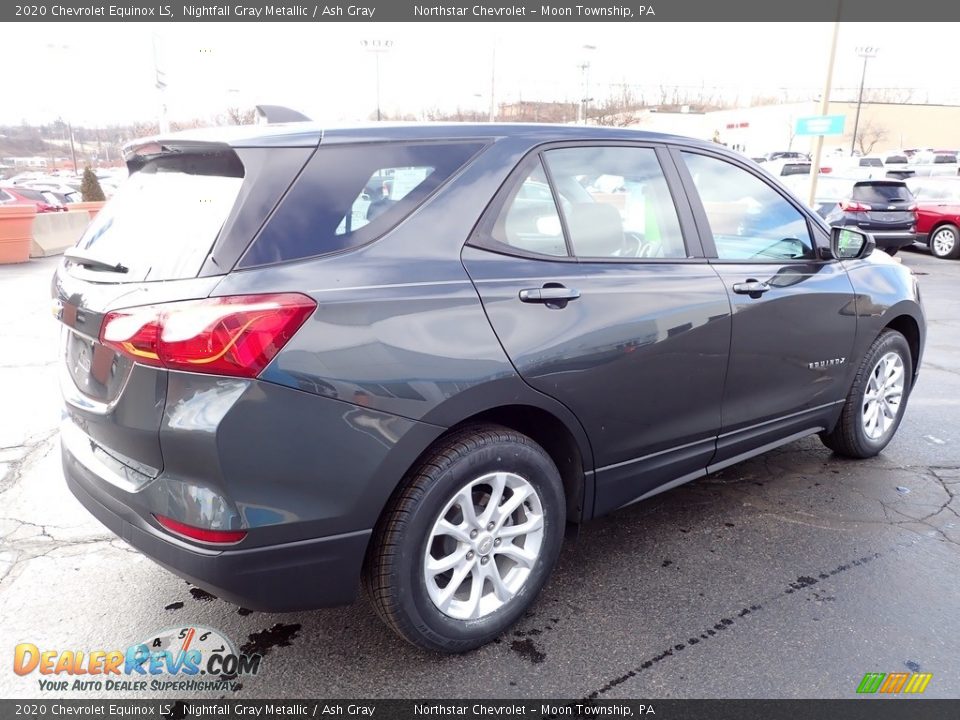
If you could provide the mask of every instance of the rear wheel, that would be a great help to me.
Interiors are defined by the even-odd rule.
[[[943,259],[957,259],[960,255],[960,230],[956,225],[950,224],[946,224],[938,227],[932,232],[928,241],[931,252],[935,257]]]
[[[562,540],[565,517],[565,501],[559,472],[546,452],[526,436],[500,426],[484,426],[461,431],[440,442],[419,466],[386,512],[375,533],[365,572],[365,584],[377,613],[397,633],[413,644],[441,652],[463,652],[487,643],[508,629],[534,601],[555,563]]]
[[[838,454],[854,458],[865,458],[875,456],[885,448],[897,431],[905,409],[913,374],[910,348],[903,335],[893,330],[885,330],[874,342],[864,357],[847,397],[840,419],[832,432],[819,435],[824,444]]]

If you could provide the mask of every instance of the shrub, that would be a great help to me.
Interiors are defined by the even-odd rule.
[[[84,169],[80,190],[83,202],[104,201],[105,196],[98,179],[89,166]]]

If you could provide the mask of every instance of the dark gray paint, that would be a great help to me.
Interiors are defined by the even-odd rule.
[[[226,272],[276,203],[308,153],[310,130],[270,128],[261,146],[280,147],[287,131],[298,149],[270,177],[270,196],[217,242],[224,251],[196,279],[164,283],[116,284],[116,275],[60,266],[53,289],[59,300],[79,308],[88,335],[95,337],[102,314],[112,308],[213,295],[282,292],[307,292],[319,308],[257,381],[246,381],[137,368],[131,374],[154,382],[154,399],[104,420],[71,408],[69,417],[122,460],[150,464],[162,473],[134,496],[91,476],[66,449],[63,461],[70,485],[95,514],[148,554],[185,575],[241,601],[247,588],[260,608],[343,602],[353,595],[368,534],[406,471],[445,429],[496,408],[536,408],[556,418],[573,438],[584,476],[575,505],[586,519],[834,422],[858,360],[882,328],[899,316],[910,317],[921,349],[925,333],[916,284],[908,270],[883,258],[749,266],[711,261],[712,240],[682,170],[665,166],[692,258],[673,262],[581,262],[519,258],[465,245],[493,198],[521,159],[549,143],[638,142],[666,147],[693,146],[740,163],[734,154],[686,139],[602,128],[484,125],[330,130],[323,143],[470,138],[491,138],[491,145],[384,238],[345,253],[249,270]],[[161,532],[152,512],[212,528],[247,528],[248,536],[230,551],[210,550]],[[558,281],[582,293],[563,309],[519,302],[519,290]],[[750,278],[773,280],[774,289],[758,302],[729,292],[730,284]],[[325,588],[296,577],[321,569],[305,549],[325,553],[337,581]],[[844,355],[845,365],[814,372],[805,363]],[[225,138],[235,147],[258,147],[252,130]],[[822,240],[826,229],[816,215],[802,210]],[[246,566],[238,559],[253,551],[257,560]],[[315,539],[333,538],[324,551]]]

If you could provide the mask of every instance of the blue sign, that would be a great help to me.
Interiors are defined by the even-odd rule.
[[[843,135],[845,120],[845,115],[825,115],[823,116],[811,116],[798,118],[796,122],[796,135],[801,136],[822,136]]]

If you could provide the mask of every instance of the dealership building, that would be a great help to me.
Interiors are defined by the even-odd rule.
[[[632,127],[642,130],[673,133],[706,139],[716,139],[730,147],[736,147],[751,155],[783,150],[811,151],[813,137],[796,135],[797,119],[821,114],[818,100],[705,112],[670,112],[644,111],[638,114]],[[960,106],[904,103],[864,102],[860,109],[859,132],[866,152],[880,152],[893,149],[908,148],[960,149]],[[850,151],[857,108],[857,102],[830,102],[827,115],[845,115],[844,134],[825,137],[824,150],[828,152],[838,149]]]

